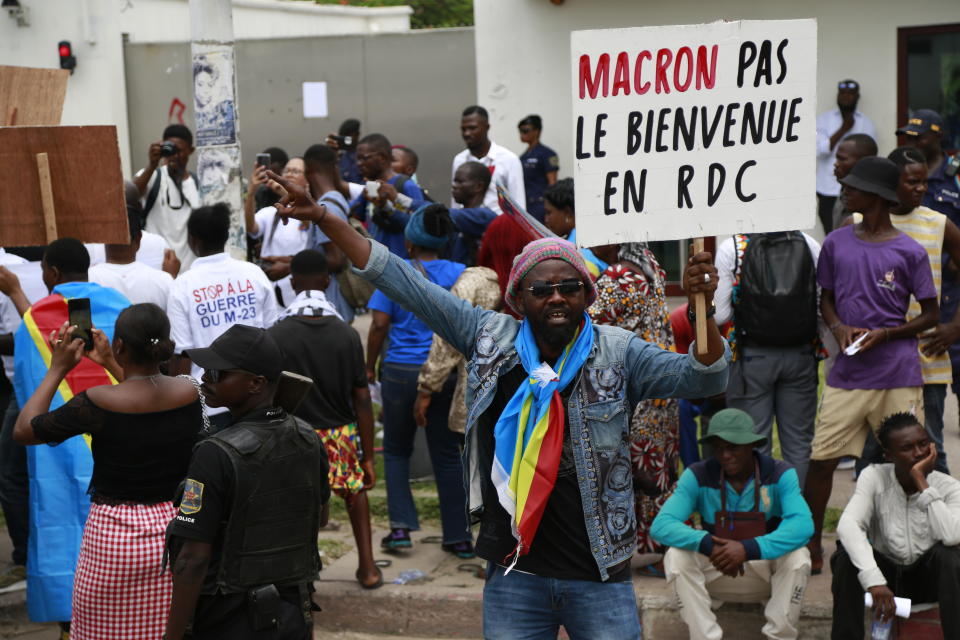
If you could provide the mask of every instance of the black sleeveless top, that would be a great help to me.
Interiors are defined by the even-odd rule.
[[[94,468],[89,489],[93,502],[108,503],[133,503],[152,504],[172,500],[179,484],[186,475],[193,446],[201,437],[203,411],[200,399],[183,406],[165,411],[146,413],[119,413],[100,408],[91,401],[84,391],[53,412],[34,417],[32,424],[36,438],[50,444],[57,444],[77,435],[90,434]]]

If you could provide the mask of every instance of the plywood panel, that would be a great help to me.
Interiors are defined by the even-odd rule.
[[[35,125],[60,125],[69,71],[62,69],[48,69],[7,66],[0,66],[0,125],[30,126]],[[15,121],[9,122],[12,114]]]
[[[0,167],[4,168],[4,188],[0,189],[0,246],[47,245],[37,154],[46,152],[49,164],[58,237],[74,237],[85,242],[128,243],[129,237],[116,127],[112,126],[79,126],[59,127],[40,126],[36,127],[0,127]]]

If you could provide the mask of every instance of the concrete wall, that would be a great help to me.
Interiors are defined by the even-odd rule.
[[[409,30],[409,19],[412,9],[408,6],[368,8],[334,5],[319,5],[304,0],[233,0],[234,35],[237,40],[261,38],[285,38],[326,35],[399,32]],[[121,2],[120,17],[121,28],[131,42],[182,42],[190,40],[189,0],[134,0],[128,4]]]
[[[477,101],[473,29],[449,29],[378,35],[238,41],[236,48],[238,99],[244,173],[247,178],[256,153],[269,146],[280,146],[292,155],[300,155],[310,145],[321,141],[345,119],[354,116],[362,121],[362,133],[382,132],[394,143],[415,148],[421,159],[418,177],[438,201],[448,202],[451,158],[464,147],[458,131],[462,108]],[[171,104],[176,98],[185,104],[182,121],[192,129],[194,124],[189,44],[128,44],[125,48],[130,126],[130,149],[134,170],[146,163],[148,144],[158,139],[169,118]],[[329,118],[303,118],[302,82],[325,81],[328,85]]]
[[[837,81],[850,76],[862,83],[860,107],[877,124],[880,150],[889,150],[895,145],[896,111],[896,47],[897,27],[948,23],[960,21],[960,4],[955,0],[925,0],[917,4],[895,0],[808,0],[802,2],[739,0],[673,0],[661,3],[637,0],[568,0],[558,7],[547,0],[475,0],[478,101],[491,111],[492,134],[498,142],[518,152],[523,149],[516,132],[516,122],[529,113],[539,113],[544,121],[543,141],[560,153],[561,176],[570,174],[573,154],[573,125],[571,115],[569,34],[571,30],[652,25],[704,23],[722,19],[818,18],[818,112],[834,107]]]

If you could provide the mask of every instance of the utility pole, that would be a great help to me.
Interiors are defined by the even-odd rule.
[[[226,202],[231,210],[231,224],[227,247],[230,254],[239,259],[246,259],[246,237],[242,205],[241,159],[239,135],[239,117],[236,96],[235,54],[231,0],[190,0],[192,69],[196,120],[195,142],[200,195],[204,205]]]

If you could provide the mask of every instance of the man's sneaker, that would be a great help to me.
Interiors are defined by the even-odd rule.
[[[0,593],[7,593],[26,589],[26,571],[25,566],[19,565],[14,565],[0,575]]]
[[[403,528],[393,528],[390,533],[381,540],[381,545],[382,549],[390,551],[399,549],[412,548],[412,543],[410,536],[409,529]]]
[[[473,545],[469,540],[456,543],[442,545],[443,550],[452,553],[462,559],[471,559],[476,557]]]

